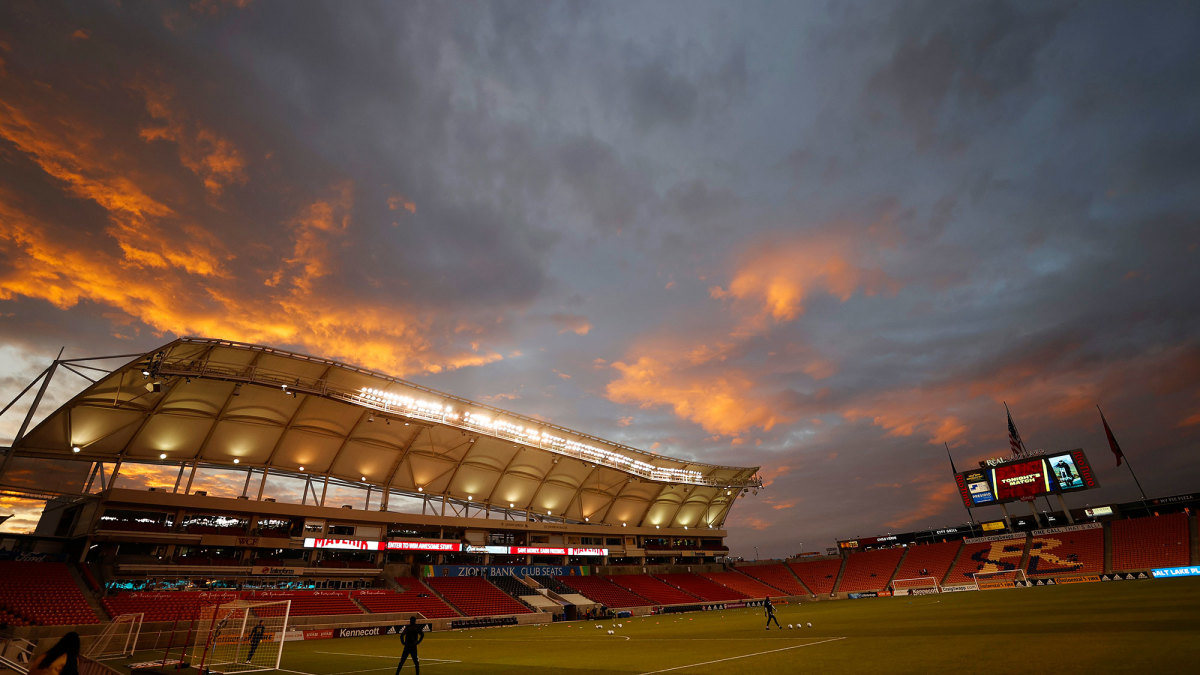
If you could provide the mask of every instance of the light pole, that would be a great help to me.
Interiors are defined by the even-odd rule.
[[[757,561],[759,560],[758,547],[756,546],[754,546],[755,554],[755,560]]]

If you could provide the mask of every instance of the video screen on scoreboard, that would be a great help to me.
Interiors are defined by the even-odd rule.
[[[997,500],[1002,501],[1040,495],[1051,492],[1051,480],[1042,458],[996,466],[991,469],[992,484]]]
[[[1084,488],[1085,484],[1084,478],[1071,453],[1065,453],[1048,457],[1046,461],[1050,467],[1059,490],[1072,490]]]
[[[970,506],[977,506],[991,503],[995,501],[991,486],[987,479],[986,473],[982,471],[969,471],[964,476],[964,480],[971,502]]]

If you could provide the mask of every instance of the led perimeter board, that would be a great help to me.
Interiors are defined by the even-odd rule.
[[[967,508],[1031,499],[1046,494],[1059,494],[1098,487],[1098,483],[1082,450],[1076,450],[996,462],[992,462],[980,468],[956,473],[955,478],[962,498]]]

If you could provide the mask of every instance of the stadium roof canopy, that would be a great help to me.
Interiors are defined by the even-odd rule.
[[[761,486],[756,467],[717,466],[649,453],[346,364],[261,346],[214,339],[182,338],[136,358],[99,379],[15,441],[10,456],[120,462],[250,468],[276,474],[321,477],[402,494],[520,510],[580,522],[671,527],[720,527],[740,491]]]

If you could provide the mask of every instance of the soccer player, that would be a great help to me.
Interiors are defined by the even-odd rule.
[[[779,623],[775,615],[775,609],[768,596],[764,603],[764,607],[766,615],[766,629],[769,630],[770,624],[773,620],[778,628],[782,629],[782,627]]]
[[[265,633],[264,622],[260,619],[256,626],[251,631],[249,636],[250,644],[250,649],[245,663],[250,664],[259,643],[263,638]]]
[[[404,647],[401,658],[397,666],[396,673],[398,675],[407,658],[411,655],[414,665],[416,674],[419,675],[419,663],[417,651],[417,647],[424,638],[423,627],[418,624],[415,616],[410,616],[409,625],[405,626],[401,634],[401,640]]]

